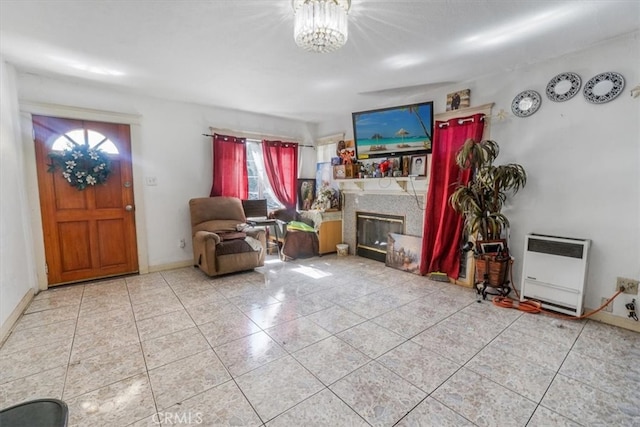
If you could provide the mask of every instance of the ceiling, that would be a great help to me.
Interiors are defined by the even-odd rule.
[[[329,54],[309,53],[297,47],[293,40],[293,15],[290,0],[206,0],[152,1],[0,0],[0,54],[21,71],[59,78],[72,78],[113,86],[116,90],[313,122],[328,121],[352,112],[403,103],[425,101],[424,92],[439,86],[465,82],[481,76],[514,69],[579,50],[604,40],[638,30],[640,26],[640,1],[543,1],[432,0],[399,1],[353,0],[350,15],[349,40],[344,48]]]

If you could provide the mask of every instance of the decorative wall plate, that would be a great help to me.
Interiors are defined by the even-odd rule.
[[[622,75],[615,72],[607,72],[596,75],[585,84],[583,93],[587,101],[596,104],[606,103],[616,98],[622,91],[625,83]]]
[[[516,116],[521,117],[527,117],[535,113],[539,109],[541,102],[541,98],[538,92],[531,90],[525,90],[517,95],[512,102],[511,107],[512,111]]]
[[[550,80],[546,88],[546,95],[551,101],[560,102],[566,101],[570,99],[578,93],[581,85],[581,78],[576,73],[570,72],[567,72],[559,74]]]

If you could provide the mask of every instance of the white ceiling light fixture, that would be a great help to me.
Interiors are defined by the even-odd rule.
[[[348,36],[348,14],[351,4],[351,0],[291,0],[294,11],[294,38],[297,45],[308,51],[319,53],[327,53],[337,50],[347,42]]]

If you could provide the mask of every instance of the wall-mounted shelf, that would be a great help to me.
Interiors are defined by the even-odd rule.
[[[423,177],[395,177],[373,178],[339,179],[335,180],[338,184],[341,191],[345,193],[366,194],[381,194],[419,196],[426,196],[426,192],[428,187],[428,178]]]

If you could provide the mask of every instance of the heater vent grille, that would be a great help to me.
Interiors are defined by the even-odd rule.
[[[585,245],[571,242],[565,242],[546,240],[532,238],[528,240],[528,245],[527,250],[531,252],[535,252],[553,255],[582,259],[584,255],[584,246]]]

